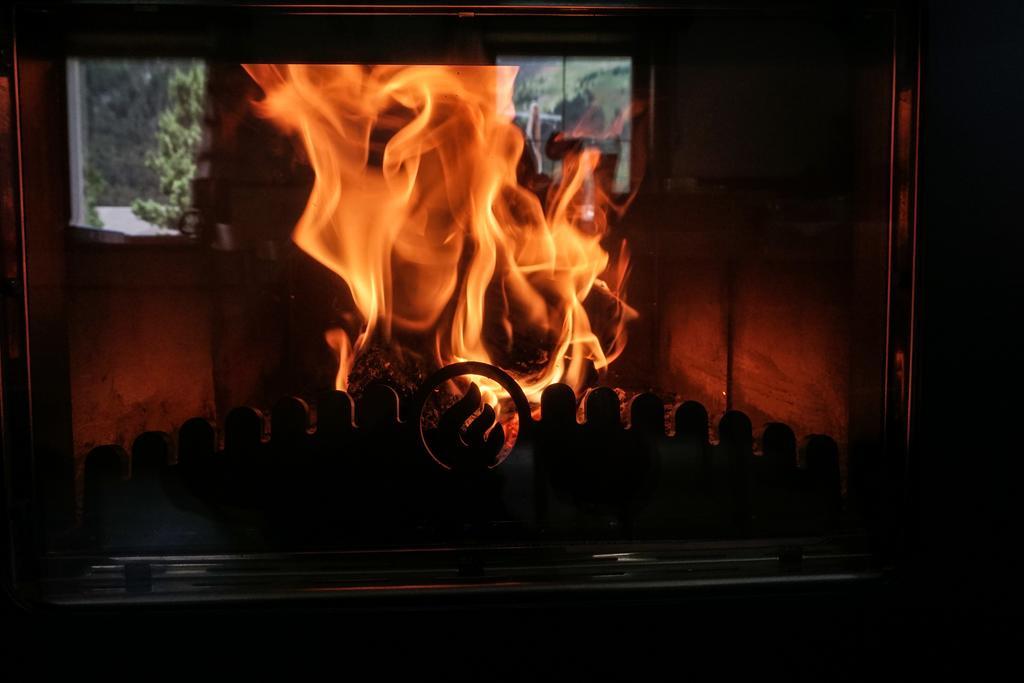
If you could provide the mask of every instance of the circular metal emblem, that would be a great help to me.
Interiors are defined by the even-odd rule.
[[[488,466],[491,470],[506,460],[529,428],[532,420],[529,402],[521,387],[508,373],[493,365],[477,361],[466,361],[449,365],[441,368],[426,379],[414,397],[412,417],[416,422],[416,430],[420,443],[425,451],[434,462],[446,470],[454,469],[452,465],[444,461],[432,448],[428,434],[424,429],[423,412],[433,391],[442,384],[458,377],[469,375],[481,376],[493,380],[506,390],[513,403],[518,419],[518,431],[512,444],[505,444],[501,450],[509,452],[506,457]]]

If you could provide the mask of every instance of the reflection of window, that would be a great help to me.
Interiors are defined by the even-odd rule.
[[[604,155],[614,155],[614,192],[628,192],[630,183],[631,127],[629,109],[632,97],[632,65],[629,57],[499,56],[498,65],[514,65],[519,67],[513,93],[516,123],[523,131],[527,141],[527,153],[533,154],[539,172],[556,176],[561,163],[545,155],[546,142],[554,133],[563,133],[568,136],[586,138],[601,148]]]
[[[170,235],[189,230],[192,216],[192,188],[200,139],[206,72],[203,63],[189,60],[139,60],[73,59],[68,62],[69,124],[73,224],[134,235]]]

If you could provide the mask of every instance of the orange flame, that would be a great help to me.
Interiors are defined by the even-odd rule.
[[[372,338],[395,341],[396,335],[429,335],[438,365],[467,360],[496,363],[496,354],[507,358],[522,339],[544,350],[528,371],[511,371],[532,402],[538,402],[542,389],[559,380],[581,390],[588,363],[600,371],[615,359],[625,344],[625,322],[636,315],[622,297],[628,259],[624,249],[614,265],[601,243],[607,232],[607,211],[619,209],[594,179],[600,155],[595,148],[579,149],[565,157],[561,181],[549,193],[546,212],[539,198],[517,181],[517,170],[525,140],[511,119],[514,67],[309,65],[245,65],[265,94],[257,109],[281,127],[300,136],[316,176],[308,204],[292,235],[297,245],[345,280],[363,324],[354,342],[344,330],[329,330],[326,339],[339,356],[338,389],[346,388],[350,368]],[[583,303],[598,288],[617,306],[608,330],[595,330]],[[491,405],[505,394],[496,383],[474,377]]]

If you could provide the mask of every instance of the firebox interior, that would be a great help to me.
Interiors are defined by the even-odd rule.
[[[196,26],[179,7],[159,22],[140,14],[131,30],[100,29],[102,10],[87,21],[48,25],[50,40],[29,41],[44,25],[28,17],[19,65],[22,100],[28,323],[32,344],[36,449],[47,503],[46,546],[55,553],[277,551],[605,543],[674,543],[809,537],[864,546],[889,417],[893,171],[906,130],[899,128],[892,13],[674,13],[670,22],[653,16],[324,16],[253,11],[233,33],[218,11]],[[382,235],[407,231],[380,259],[380,295],[395,314],[376,318],[348,264]],[[564,308],[551,281],[579,266],[556,248],[560,229],[608,260]],[[569,348],[592,337],[611,362],[582,353],[576,386],[558,374],[534,389],[525,378],[546,364],[571,365]],[[488,356],[473,355],[454,320],[475,285]],[[432,73],[464,88],[428,104],[416,98]],[[388,216],[400,180],[409,178],[410,204],[398,223],[355,218]],[[364,210],[350,211],[359,171],[380,174]],[[377,77],[390,96],[369,117],[361,109],[376,92],[345,90]],[[426,152],[394,161],[422,117]],[[505,227],[496,248],[469,227],[479,216]],[[469,273],[487,247],[498,264],[476,285]],[[489,138],[500,134],[516,144],[510,164],[494,164],[503,147]],[[521,238],[538,224],[541,215],[547,252]],[[502,68],[516,77],[504,100],[500,92]],[[496,192],[476,187],[494,166]],[[523,272],[503,279],[502,254]],[[437,142],[445,126],[458,126],[456,137]],[[316,250],[301,236],[316,223]],[[524,304],[524,281],[540,293]],[[452,365],[466,372],[436,379]]]

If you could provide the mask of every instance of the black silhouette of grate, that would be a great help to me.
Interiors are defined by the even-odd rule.
[[[229,411],[222,426],[223,447],[218,449],[217,428],[204,418],[191,418],[174,435],[150,431],[136,438],[130,455],[114,445],[97,448],[88,454],[85,469],[83,541],[103,547],[229,542],[276,548],[348,548],[411,544],[504,542],[514,540],[599,538],[625,540],[799,535],[833,532],[841,525],[843,504],[837,442],[825,435],[807,435],[800,460],[794,431],[782,423],[767,424],[761,436],[762,455],[755,455],[752,423],[744,413],[730,410],[718,421],[716,443],[709,439],[709,416],[703,405],[689,400],[671,409],[671,429],[666,429],[666,407],[655,394],[638,394],[624,407],[615,391],[602,387],[586,393],[580,423],[576,395],[565,385],[554,384],[543,393],[539,419],[519,416],[514,445],[503,461],[495,462],[505,445],[505,434],[486,410],[474,386],[431,425],[421,428],[422,395],[403,402],[394,388],[382,383],[369,386],[356,401],[340,390],[324,393],[315,400],[316,425],[311,430],[309,406],[297,397],[282,398],[266,420],[258,410],[242,406]],[[448,366],[448,377],[477,370]]]

